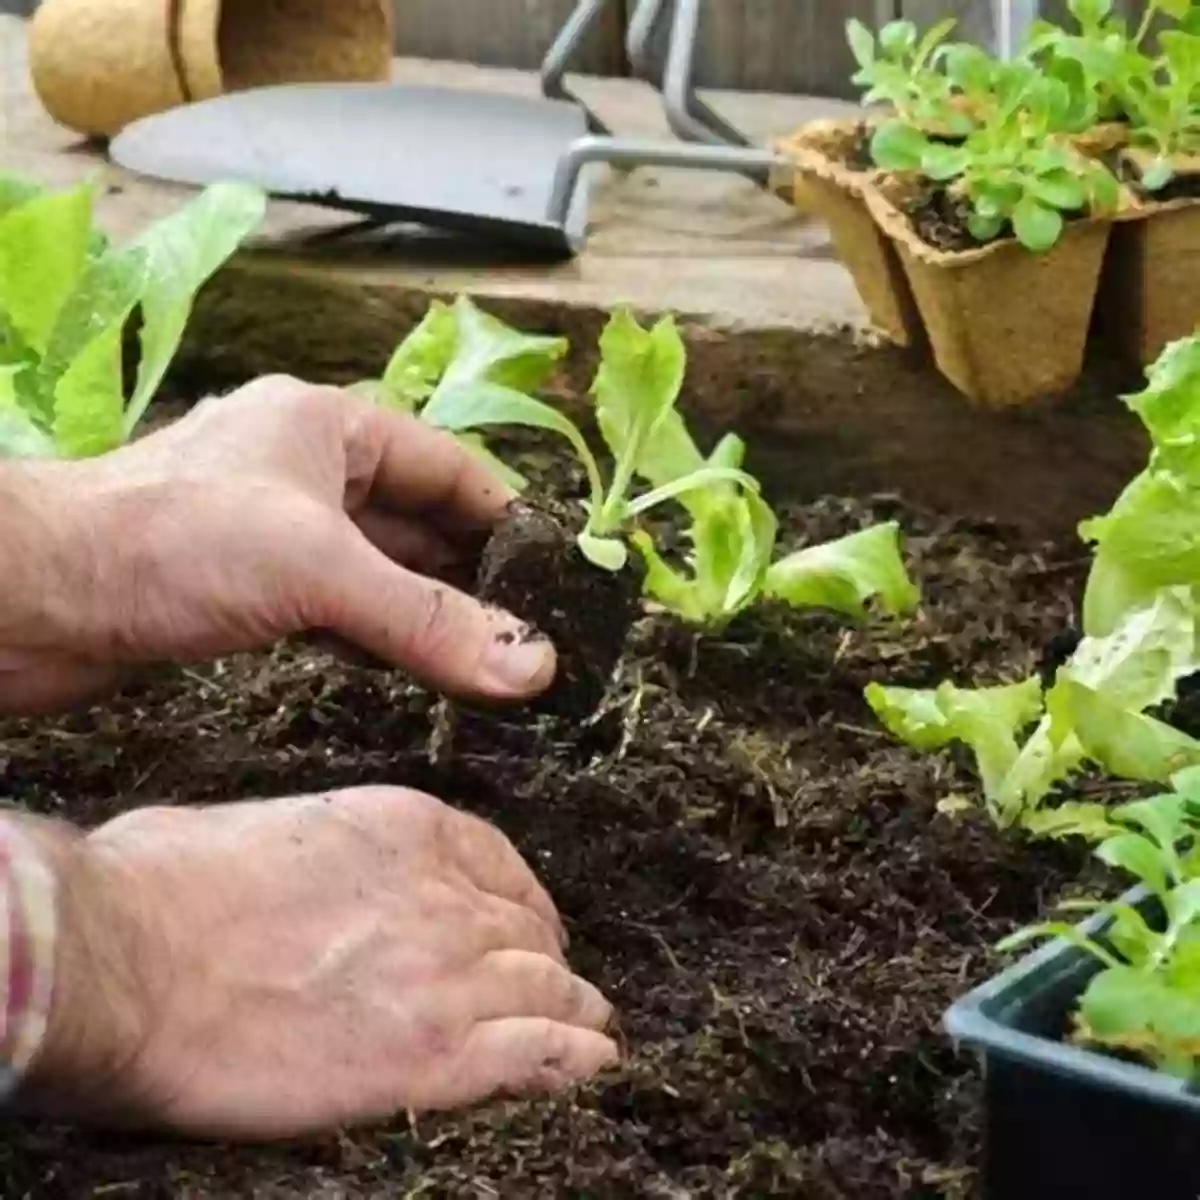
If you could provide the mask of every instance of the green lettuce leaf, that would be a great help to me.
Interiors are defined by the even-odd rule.
[[[0,457],[23,458],[44,458],[53,456],[55,449],[53,440],[26,412],[19,403],[17,388],[17,377],[21,367],[0,364]]]
[[[380,390],[375,396],[376,401],[409,412],[417,412],[432,394],[453,360],[458,346],[458,319],[455,309],[441,301],[434,301],[421,321],[397,348],[377,386]]]
[[[990,800],[1000,794],[1020,755],[1019,734],[1037,719],[1044,709],[1040,679],[1033,677],[1020,683],[980,688],[961,688],[947,681],[935,689],[914,689],[870,684],[865,697],[878,718],[893,736],[923,752],[941,749],[956,741],[967,746],[974,754],[985,795]]]
[[[1200,741],[1156,719],[1122,706],[1106,693],[1067,678],[1056,687],[1051,697],[1056,724],[1070,729],[1085,756],[1115,777],[1137,781],[1165,783],[1180,769],[1200,765]]]
[[[1081,524],[1080,536],[1096,545],[1093,566],[1086,586],[1083,613],[1084,632],[1101,637],[1112,632],[1127,611],[1146,605],[1159,588],[1200,584],[1200,335],[1175,342],[1166,349],[1148,373],[1147,388],[1124,401],[1141,419],[1153,444],[1147,469],[1128,484],[1108,514]]]
[[[1103,635],[1112,631],[1130,608],[1143,606],[1159,589],[1200,582],[1200,489],[1189,486],[1171,473],[1146,473],[1134,480],[1108,515],[1081,525],[1081,534],[1097,544],[1085,592],[1083,614],[1086,633]]]
[[[888,522],[825,544],[805,548],[776,562],[766,574],[765,594],[796,607],[815,607],[828,609],[858,620],[865,620],[868,615],[868,603],[875,602],[888,615],[902,615],[915,611],[920,599],[919,590],[909,577],[900,550],[900,531],[897,522]]]
[[[0,220],[0,309],[25,343],[39,354],[43,353],[58,314],[81,277],[87,263],[94,197],[92,186],[84,185],[68,191],[38,195],[10,209]]]
[[[679,478],[675,463],[670,467],[653,459],[656,438],[680,396],[686,367],[686,350],[673,318],[665,317],[650,329],[643,329],[628,310],[618,310],[610,319],[600,339],[600,364],[591,389],[598,425],[614,460],[613,480],[605,501],[605,511],[597,517],[602,528],[621,519],[629,487],[635,473],[669,482]],[[680,451],[677,439],[671,446],[672,454]]]
[[[442,366],[439,389],[457,390],[473,384],[486,382],[519,392],[533,392],[546,384],[569,349],[569,343],[563,338],[526,334],[511,327],[478,307],[465,297],[460,297],[450,311],[454,319],[452,340],[451,329],[444,310],[432,310],[414,334],[417,342],[392,370],[393,374],[425,375]]]
[[[266,209],[266,195],[258,188],[239,184],[220,184],[210,187],[177,212],[151,226],[132,244],[145,253],[147,277],[141,300],[143,322],[140,336],[141,355],[135,388],[124,415],[124,433],[127,438],[136,429],[178,349],[198,291],[262,223]]]
[[[1085,637],[1070,660],[1059,669],[1054,685],[1046,695],[1046,714],[1023,747],[1015,765],[990,800],[1005,823],[1020,819],[1038,808],[1054,788],[1090,759],[1102,767],[1115,769],[1132,765],[1139,754],[1145,772],[1157,746],[1168,773],[1150,777],[1167,778],[1173,757],[1185,748],[1170,749],[1149,718],[1140,717],[1144,710],[1173,697],[1178,680],[1196,671],[1196,613],[1189,589],[1176,589],[1159,593],[1150,604],[1128,613],[1108,637]],[[1114,736],[1134,739],[1126,746],[1112,744]]]
[[[680,496],[681,503],[695,509],[688,535],[693,547],[687,558],[688,574],[674,569],[661,557],[652,540],[643,532],[634,533],[632,540],[647,564],[646,592],[651,598],[692,624],[719,628],[760,598],[775,546],[778,524],[775,514],[759,493],[746,489],[726,495],[724,489],[737,487],[737,483],[716,481],[712,485]]]

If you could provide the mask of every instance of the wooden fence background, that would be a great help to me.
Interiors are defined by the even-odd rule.
[[[845,44],[844,21],[854,15],[872,26],[897,16],[908,16],[923,26],[951,12],[961,19],[958,34],[992,47],[997,35],[997,13],[1005,2],[1014,10],[1038,7],[1044,15],[1061,17],[1066,0],[1040,0],[1036,5],[1015,0],[706,0],[697,77],[700,86],[835,95],[853,95],[847,83],[852,64]],[[395,0],[398,53],[418,57],[465,60],[482,64],[518,67],[535,67],[574,4],[574,0]],[[593,33],[578,66],[582,72],[620,76],[628,71],[623,45],[625,16],[633,0],[611,0],[611,15]],[[29,13],[38,0],[0,0],[0,12]],[[1145,5],[1142,0],[1117,0],[1118,7],[1134,16]],[[230,3],[253,3],[249,0],[226,0]]]

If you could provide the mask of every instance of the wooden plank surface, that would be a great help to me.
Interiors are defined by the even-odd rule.
[[[468,61],[480,65],[536,68],[576,4],[574,0],[394,0],[397,53],[403,56]],[[621,0],[611,0],[608,10],[593,29],[581,51],[575,69],[585,74],[624,75],[624,5]]]

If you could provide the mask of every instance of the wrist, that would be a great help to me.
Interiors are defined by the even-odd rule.
[[[137,889],[80,831],[63,823],[16,817],[22,835],[34,843],[54,881],[55,925],[51,990],[43,1037],[17,1084],[15,1107],[27,1113],[58,1118],[86,1118],[112,1107],[114,1090],[128,1074],[145,1041],[147,1008],[139,973],[139,933],[130,903]]]

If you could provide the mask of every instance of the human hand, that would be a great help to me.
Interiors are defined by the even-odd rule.
[[[68,845],[42,828],[58,867],[63,903],[54,1000],[47,1038],[24,1087],[24,1108],[53,1118],[163,1128],[191,1135],[257,1140],[292,1137],[412,1111],[453,1108],[492,1096],[549,1092],[590,1077],[618,1060],[616,1045],[604,1033],[612,1009],[599,992],[565,966],[562,929],[553,904],[507,839],[490,825],[410,790],[373,788],[287,800],[133,812]]]
[[[111,685],[120,669],[164,662],[192,662],[263,647],[295,633],[328,633],[444,692],[496,701],[523,699],[548,688],[555,670],[554,650],[542,639],[531,639],[512,616],[488,609],[436,577],[472,563],[512,496],[503,483],[448,434],[340,391],[273,376],[201,405],[174,425],[111,454],[83,462],[7,464],[0,480],[5,502],[4,596],[0,598],[0,711],[43,712]]]

